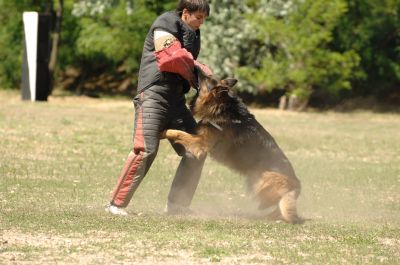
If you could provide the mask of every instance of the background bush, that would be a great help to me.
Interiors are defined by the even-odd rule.
[[[240,80],[238,90],[256,98],[262,94],[296,95],[313,104],[329,103],[355,96],[371,97],[400,103],[400,35],[399,24],[400,0],[335,0],[331,1],[317,0],[249,0],[245,1],[233,0],[211,0],[211,14],[202,29],[202,50],[199,60],[210,66],[218,76],[237,76]],[[134,93],[137,80],[137,75],[144,39],[153,20],[164,11],[174,9],[177,1],[129,0],[66,0],[64,6],[63,20],[56,78],[58,85],[65,89],[80,91],[91,87],[112,93],[126,92]],[[19,88],[21,76],[22,44],[22,12],[29,10],[44,12],[51,0],[21,1],[6,1],[0,0],[0,17],[3,22],[0,32],[0,85],[2,89]],[[122,89],[115,89],[119,84],[124,82]]]

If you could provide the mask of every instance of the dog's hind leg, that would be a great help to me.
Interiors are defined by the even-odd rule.
[[[261,178],[256,181],[253,186],[253,191],[255,195],[256,200],[258,200],[259,204],[258,208],[265,217],[270,220],[282,220],[282,216],[280,212],[279,203],[281,197],[276,188],[275,182],[273,178],[269,175],[264,173]]]
[[[298,216],[297,209],[297,200],[301,190],[301,186],[300,182],[297,178],[293,178],[285,176],[286,175],[282,175],[282,183],[285,183],[285,188],[281,191],[285,192],[281,195],[280,203],[279,201],[279,206],[283,219],[289,223],[294,224],[298,224],[304,221]]]
[[[302,223],[302,219],[298,217],[297,208],[297,198],[299,194],[300,190],[291,190],[283,195],[279,203],[279,208],[283,219],[289,223],[293,224],[297,224]]]
[[[297,179],[293,179],[276,172],[264,172],[253,188],[260,203],[259,209],[261,210],[278,204],[278,208],[267,217],[271,218],[282,219],[290,224],[301,223],[301,219],[297,216],[297,207],[296,203],[300,192],[300,183]]]

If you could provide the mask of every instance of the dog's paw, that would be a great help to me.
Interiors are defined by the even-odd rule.
[[[189,148],[188,151],[194,155],[197,159],[203,158],[206,154],[207,153],[206,150],[205,150],[201,148],[193,148],[195,149]]]
[[[205,148],[201,146],[195,145],[191,145],[187,147],[186,150],[192,154],[198,159],[199,159],[203,158],[206,154],[207,152]]]

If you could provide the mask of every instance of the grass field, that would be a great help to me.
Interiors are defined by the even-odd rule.
[[[299,202],[299,213],[308,220],[305,224],[294,226],[277,222],[265,222],[256,211],[256,206],[246,195],[241,177],[208,159],[192,207],[197,215],[185,217],[171,217],[162,214],[172,177],[179,160],[168,143],[163,141],[157,158],[127,210],[138,214],[125,217],[112,217],[103,210],[131,146],[132,123],[133,117],[131,101],[124,99],[95,99],[71,97],[51,97],[48,103],[22,102],[16,92],[0,91],[0,264],[319,264],[400,264],[400,115],[395,113],[375,113],[363,111],[349,113],[319,112],[300,113],[282,112],[270,109],[252,111],[258,119],[276,139],[292,162],[304,187]]]

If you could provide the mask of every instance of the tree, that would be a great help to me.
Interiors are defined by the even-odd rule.
[[[349,11],[342,16],[334,32],[334,40],[331,47],[340,51],[353,50],[359,54],[361,59],[358,74],[353,79],[354,93],[357,95],[366,96],[371,95],[379,98],[386,99],[391,96],[397,96],[400,101],[400,1],[396,0],[346,0]]]
[[[139,67],[144,40],[149,29],[156,16],[165,11],[165,9],[170,7],[172,3],[176,4],[176,1],[124,0],[119,1],[103,0],[82,0],[74,4],[72,13],[77,21],[77,26],[79,29],[76,33],[76,38],[74,43],[75,51],[77,55],[71,65],[79,69],[80,75],[80,83],[77,87],[78,93],[82,93],[81,89],[85,81],[93,77],[99,76],[108,72],[115,78],[123,70],[121,79],[132,79],[129,83],[136,83],[136,73]]]
[[[220,0],[211,2],[211,14],[202,28],[202,49],[199,60],[206,64],[212,69],[214,74],[221,77],[233,77],[237,76],[236,69],[241,66],[249,64],[252,61],[257,61],[258,57],[256,50],[257,48],[261,54],[266,51],[259,42],[254,37],[256,33],[254,28],[245,20],[244,14],[248,9],[244,1],[238,0]],[[240,91],[244,92],[255,93],[254,86],[245,80],[240,80],[236,87]]]
[[[350,49],[341,52],[332,50],[329,46],[333,38],[332,33],[340,18],[347,10],[346,4],[341,0],[333,0],[328,2],[323,0],[305,0],[277,1],[248,1],[252,11],[246,18],[251,22],[257,33],[257,39],[267,47],[266,53],[260,55],[262,61],[260,65],[250,65],[242,67],[239,71],[240,76],[255,84],[259,90],[271,91],[275,89],[283,89],[289,95],[298,97],[303,103],[300,108],[304,108],[307,104],[311,94],[320,89],[331,94],[337,94],[344,89],[351,89],[350,80],[353,76],[354,70],[358,64],[359,58],[356,52]]]
[[[22,26],[22,12],[25,11],[26,7],[31,8],[34,6],[30,3],[31,1],[26,0],[24,1],[0,1],[0,18],[3,23],[0,29],[0,84],[1,88],[17,88],[21,79],[22,48],[23,29]]]
[[[51,0],[47,12],[51,13],[55,13],[54,20],[54,28],[52,38],[52,42],[50,55],[49,64],[48,66],[50,74],[51,80],[51,89],[53,89],[54,81],[54,74],[56,67],[57,60],[60,41],[61,36],[61,27],[63,15],[64,7],[64,1],[62,0],[58,0],[58,2],[57,11],[54,12],[53,2]]]
[[[82,0],[74,4],[72,14],[78,18],[78,22],[81,30],[76,41],[77,52],[85,58],[92,59],[100,58],[102,60],[106,60],[114,65],[122,63],[131,71],[137,71],[139,64],[144,40],[148,30],[156,16],[163,12],[170,6],[173,1],[127,0]]]

